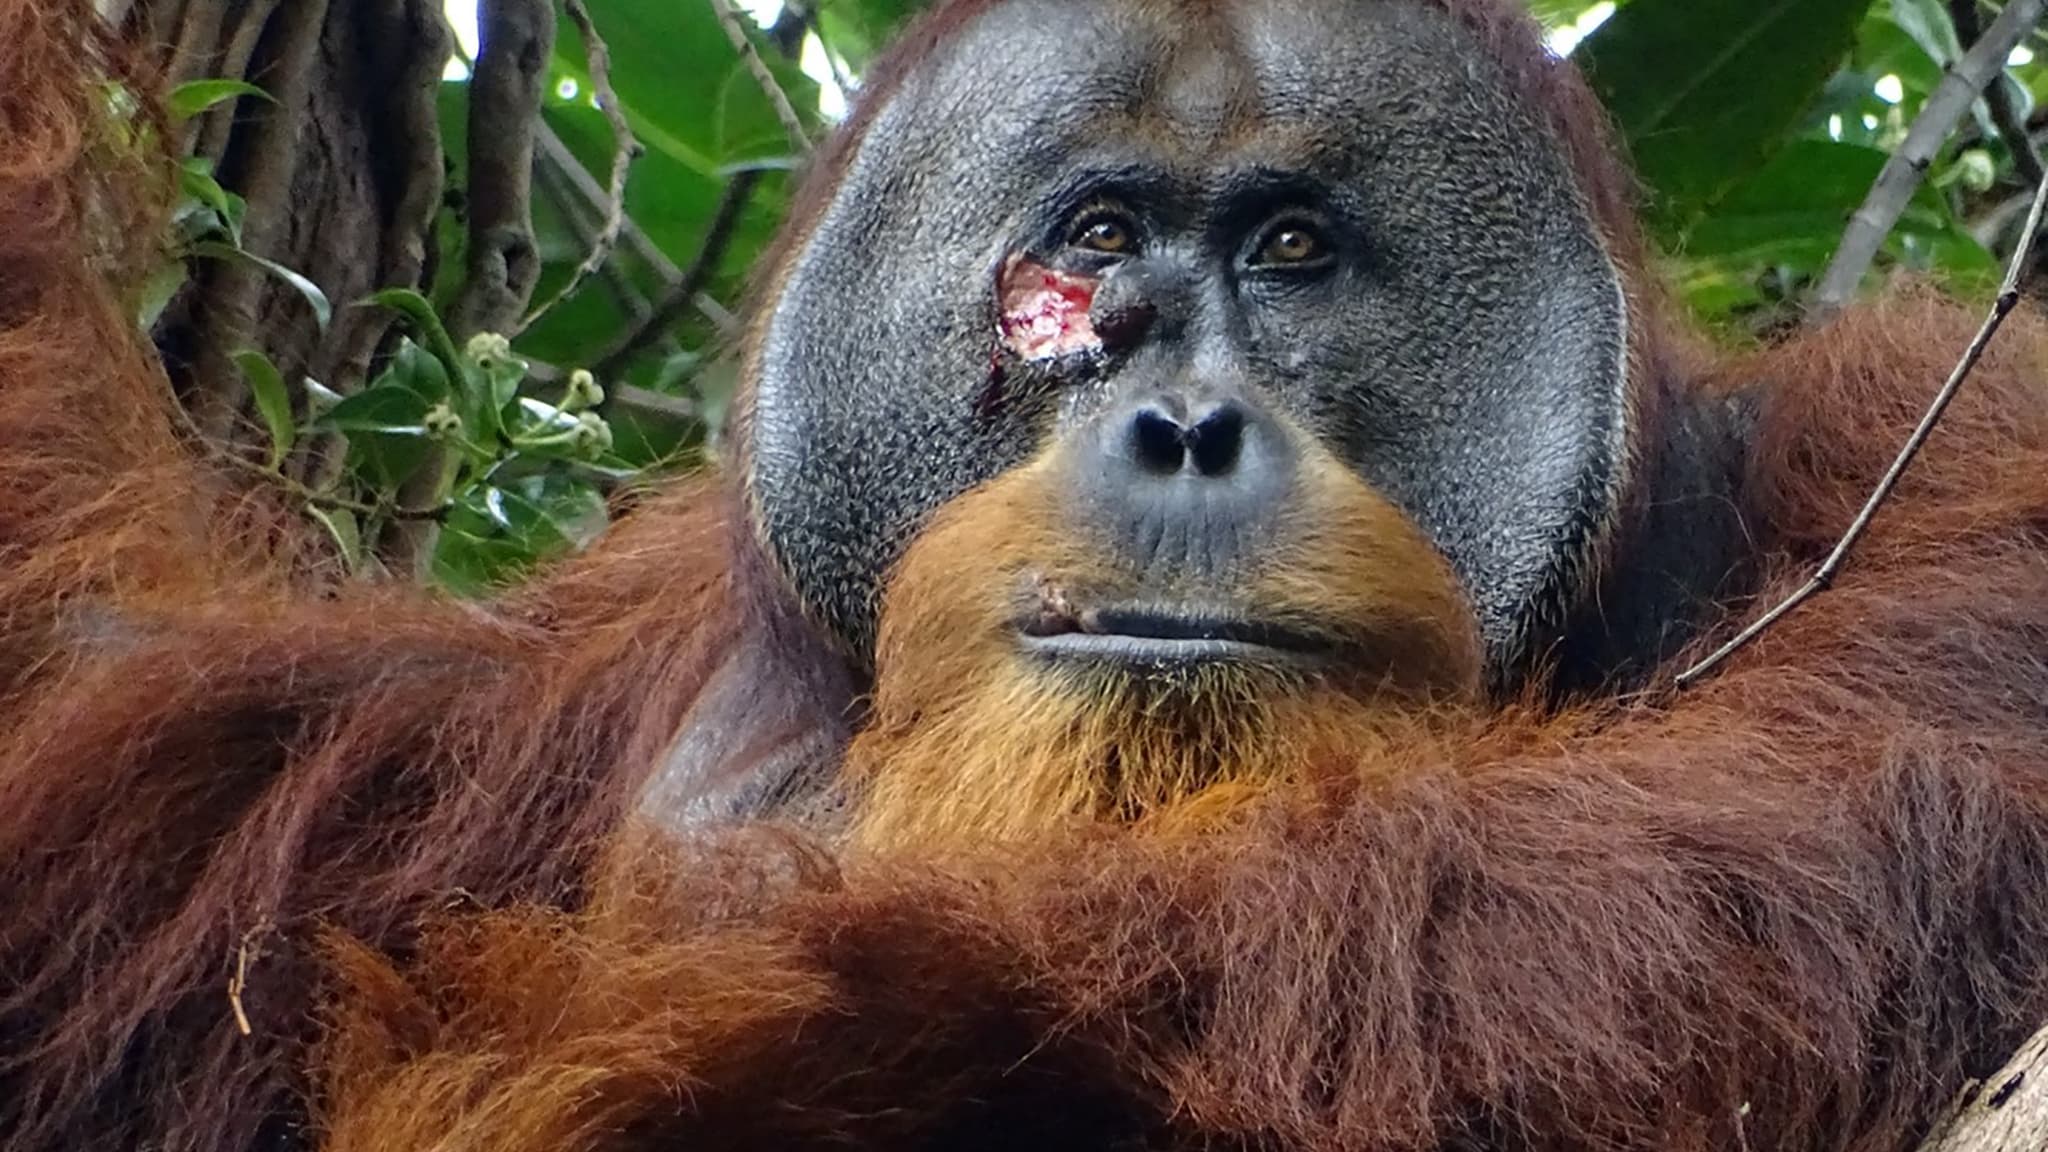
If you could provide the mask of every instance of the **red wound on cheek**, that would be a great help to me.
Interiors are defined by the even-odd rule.
[[[1023,257],[1013,257],[1003,270],[997,286],[1001,312],[1000,331],[1004,345],[1023,359],[1038,359],[1100,349],[1101,342],[1088,317],[1098,280],[1058,271]]]

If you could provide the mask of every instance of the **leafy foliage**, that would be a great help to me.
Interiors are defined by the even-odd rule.
[[[487,332],[457,347],[440,319],[461,287],[468,86],[459,78],[442,85],[439,121],[451,191],[440,213],[438,278],[341,305],[394,309],[404,321],[364,381],[291,380],[262,350],[236,352],[260,443],[222,445],[223,452],[275,478],[322,524],[353,571],[380,572],[393,533],[427,523],[434,538],[416,573],[465,595],[494,587],[546,557],[581,547],[605,527],[607,492],[649,470],[689,466],[715,445],[732,379],[727,347],[748,277],[784,214],[800,155],[769,97],[729,41],[714,2],[587,0],[610,61],[602,77],[574,21],[562,19],[546,88],[532,223],[544,267],[534,300],[552,300],[592,251],[611,206],[605,186],[620,144],[595,97],[607,79],[639,148],[623,198],[624,229],[600,272],[511,339]],[[1556,47],[1584,66],[1640,170],[1652,232],[1683,299],[1701,320],[1738,338],[1790,323],[1892,148],[1965,46],[1945,0],[1529,0]],[[1931,272],[1966,292],[1989,285],[2026,187],[2011,137],[1981,103],[1944,150],[1883,251],[1890,265]],[[919,0],[822,0],[805,20],[788,13],[748,34],[811,137],[825,132],[838,103]],[[198,259],[240,260],[291,286],[325,331],[336,308],[313,282],[243,246],[244,203],[198,158],[185,162],[166,263],[141,302],[141,321],[152,324]],[[2020,119],[2031,125],[2048,73],[2030,57],[2040,33],[1999,80]],[[258,90],[236,80],[200,80],[177,89],[169,110],[179,122]],[[316,441],[341,464],[302,484],[282,466]]]

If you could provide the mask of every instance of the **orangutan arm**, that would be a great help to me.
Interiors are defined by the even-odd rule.
[[[568,1147],[618,1128],[700,1146],[943,1146],[963,1133],[1003,1133],[1019,1147],[1109,1146],[1126,1139],[1185,1146],[1269,1139],[1307,1148],[1908,1148],[1970,1071],[1987,1071],[2047,1013],[2048,743],[2039,738],[2048,691],[2048,565],[2009,543],[1951,539],[1939,550],[1910,532],[1877,542],[1866,577],[1814,604],[1711,684],[1663,702],[1528,723],[1506,718],[1473,735],[1402,750],[1342,799],[1275,807],[1236,831],[1183,841],[1130,835],[1048,844],[1008,860],[830,868],[760,842],[650,854],[585,917],[519,914],[453,927],[416,967],[393,969],[353,951],[341,1036],[407,1034],[411,1048],[340,1043],[325,1067],[338,1148],[418,1148],[461,1130],[474,1148]],[[478,1057],[513,1058],[520,1075],[473,1082]],[[541,1090],[586,1072],[600,1052],[588,1095]]]

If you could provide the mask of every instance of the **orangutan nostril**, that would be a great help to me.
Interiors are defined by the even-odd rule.
[[[1130,428],[1131,447],[1138,463],[1148,471],[1161,475],[1173,475],[1181,470],[1185,456],[1185,433],[1180,424],[1157,407],[1145,407],[1134,414]]]

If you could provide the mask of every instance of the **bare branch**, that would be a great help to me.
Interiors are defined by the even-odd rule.
[[[1828,588],[1896,485],[1931,434],[1944,412],[2021,296],[2020,287],[2048,200],[2048,180],[2038,185],[2023,234],[2013,254],[1999,292],[1986,319],[1915,428],[1843,536],[1807,583],[1712,653],[1676,677],[1675,685],[1681,689],[1698,680],[1802,603]]]
[[[755,171],[741,171],[730,178],[690,266],[669,284],[651,311],[623,333],[598,357],[591,369],[602,379],[614,378],[633,357],[668,330],[696,302],[702,288],[716,272],[732,237],[733,231],[760,175]]]
[[[1855,213],[1817,289],[1813,319],[1818,321],[1840,310],[1854,295],[1863,276],[1923,180],[1932,160],[1955,126],[1993,78],[2000,74],[2013,48],[2039,23],[2048,0],[2010,0],[2003,12],[1944,77],[1926,103]]]
[[[551,56],[555,26],[550,0],[483,0],[478,9],[482,45],[469,88],[468,158],[470,212],[466,280],[451,310],[450,325],[459,338],[479,331],[509,331],[524,311],[542,268],[532,229],[530,197],[535,128],[538,120],[546,62]]]
[[[257,48],[277,9],[280,0],[253,0],[237,9],[231,17],[233,27],[227,34],[221,57],[213,75],[226,78],[248,78]],[[236,123],[239,100],[232,100],[207,112],[202,118],[191,153],[219,162],[225,155]]]
[[[2012,154],[2016,171],[2028,186],[2038,185],[2048,175],[2034,146],[2024,120],[2012,98],[2012,87],[2001,74],[1994,74],[1984,91],[1984,97],[1994,126]],[[1950,0],[1949,9],[1959,42],[1967,48],[1982,39],[1982,29],[1977,0]]]
[[[589,206],[579,197],[566,176],[552,163],[544,162],[536,167],[535,178],[541,193],[561,215],[567,229],[578,242],[588,248],[595,244],[603,222],[595,217]],[[596,270],[617,305],[629,320],[637,320],[652,307],[644,295],[615,261],[608,260]]]
[[[180,12],[175,39],[170,48],[171,71],[169,78],[174,84],[218,74],[215,55],[220,37],[220,28],[226,14],[226,0],[190,0]]]
[[[537,147],[544,162],[565,181],[567,187],[596,212],[602,215],[608,203],[606,192],[551,128],[542,122],[537,138]],[[622,219],[621,239],[636,257],[648,264],[666,284],[681,278],[681,271],[644,232],[631,217]]]
[[[582,0],[566,0],[566,11],[577,26],[585,44],[590,75],[598,105],[606,117],[613,134],[615,146],[602,224],[591,242],[590,250],[560,290],[522,319],[513,334],[524,331],[554,307],[575,294],[590,276],[605,264],[625,225],[625,196],[630,166],[645,150],[634,135],[609,78],[609,52]]]
[[[811,150],[811,143],[795,110],[745,32],[741,14],[732,0],[710,0],[732,45],[769,100],[796,150],[807,156]]]
[[[2032,1036],[2004,1066],[1982,1082],[1974,1082],[1960,1094],[1949,1115],[1941,1121],[1921,1146],[1920,1152],[2034,1152],[2048,1144],[2048,1028]]]
[[[605,203],[605,192],[553,131],[542,123],[538,141],[542,157],[578,196],[595,210],[601,211]],[[669,297],[684,280],[684,273],[645,233],[629,215],[624,221],[621,239],[636,257],[647,264],[664,286],[664,298]],[[700,289],[687,298],[686,304],[692,306],[722,333],[730,333],[738,327],[736,318],[719,301]]]

